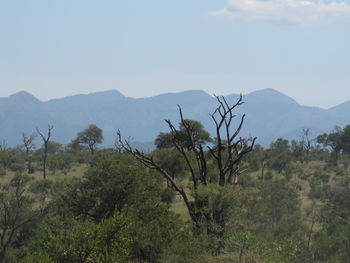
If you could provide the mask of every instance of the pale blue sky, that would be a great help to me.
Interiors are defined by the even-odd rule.
[[[0,98],[24,89],[43,100],[81,93],[88,93],[102,90],[115,89],[130,97],[145,97],[162,93],[201,88],[211,94],[245,93],[264,88],[274,88],[294,98],[301,104],[324,107],[329,107],[350,100],[350,2],[342,1],[282,0],[115,0],[0,0]]]

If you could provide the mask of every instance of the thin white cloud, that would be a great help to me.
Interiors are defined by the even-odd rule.
[[[332,21],[333,19],[344,18],[350,18],[350,4],[346,2],[317,0],[229,0],[228,7],[221,9],[212,11],[210,14],[214,16],[222,16],[234,19],[238,19],[258,21],[279,21],[298,24],[307,24],[322,23]]]

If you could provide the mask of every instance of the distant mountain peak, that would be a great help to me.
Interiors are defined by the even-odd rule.
[[[111,89],[111,90],[100,91],[87,94],[88,96],[91,95],[115,95],[123,97],[125,97],[122,93],[115,89]]]
[[[196,96],[200,95],[201,96],[212,96],[202,90],[186,90],[184,91],[176,92],[172,92],[164,93],[154,96],[151,97],[168,96],[180,96],[184,95],[188,96],[188,95],[192,96]]]
[[[93,92],[85,94],[79,94],[71,96],[66,97],[63,99],[67,98],[78,97],[107,97],[105,98],[112,97],[116,97],[125,98],[125,97],[122,93],[117,90],[113,89],[112,89],[110,90],[109,90]]]
[[[266,89],[262,89],[254,91],[250,93],[248,93],[248,95],[259,94],[270,95],[277,96],[281,96],[288,97],[288,96],[279,91],[272,88],[264,88]]]
[[[284,94],[283,93],[271,88],[265,88],[267,89],[263,89],[255,91],[254,91],[244,96],[254,98],[264,99],[268,102],[274,102],[283,103],[294,104],[299,105],[299,103],[292,98]]]
[[[188,91],[183,91],[178,93],[189,94],[195,94],[199,95],[197,94],[204,95],[209,95],[208,93],[202,90],[186,90]]]
[[[29,102],[27,101],[37,102],[41,102],[38,99],[28,92],[26,91],[21,91],[19,92],[18,92],[9,96],[8,98],[10,99],[14,99],[19,100],[23,102]]]
[[[78,101],[76,102],[88,100],[91,102],[92,101],[104,101],[107,103],[113,101],[124,99],[126,98],[122,93],[116,90],[108,90],[104,91],[101,91],[84,94],[79,94],[56,99],[53,99],[46,102],[48,103],[57,102]]]

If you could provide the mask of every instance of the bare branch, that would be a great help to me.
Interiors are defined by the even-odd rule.
[[[46,179],[46,167],[48,151],[49,142],[52,134],[52,131],[54,127],[50,125],[48,125],[47,135],[44,135],[37,127],[36,130],[37,132],[41,138],[43,142],[43,178]]]
[[[195,212],[192,203],[190,202],[188,197],[186,193],[182,187],[176,183],[172,176],[166,171],[160,167],[157,163],[155,163],[152,157],[153,156],[148,156],[145,154],[136,149],[132,148],[130,144],[127,140],[123,140],[120,132],[118,129],[117,134],[117,136],[120,146],[127,152],[133,156],[142,164],[147,167],[151,169],[156,170],[162,174],[167,181],[183,199],[186,205],[190,215],[193,220],[195,220]]]

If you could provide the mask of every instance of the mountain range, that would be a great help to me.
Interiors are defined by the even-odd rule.
[[[42,102],[27,92],[23,91],[4,98],[0,98],[0,139],[4,139],[11,146],[20,144],[22,131],[28,134],[34,133],[37,128],[45,132],[49,124],[54,126],[52,139],[67,145],[76,135],[90,124],[95,124],[103,129],[105,138],[104,145],[109,146],[113,145],[116,132],[119,128],[124,137],[130,137],[137,142],[147,143],[152,142],[160,131],[169,131],[164,119],[170,119],[175,123],[179,123],[179,117],[177,104],[181,106],[185,118],[199,120],[210,133],[214,134],[214,126],[209,114],[217,107],[218,103],[214,97],[200,90],[194,90],[177,93],[168,93],[146,98],[133,98],[127,97],[115,90],[111,90],[83,95],[78,95]],[[311,135],[315,137],[321,133],[331,131],[335,125],[344,126],[350,123],[350,101],[329,109],[323,109],[315,107],[302,106],[293,99],[273,89],[264,89],[243,95],[244,104],[237,108],[236,124],[239,122],[239,117],[245,112],[246,118],[242,132],[242,136],[252,135],[258,137],[257,142],[265,146],[269,145],[274,140],[280,137],[291,139],[299,139],[303,128],[311,128]],[[226,96],[227,101],[231,104],[235,103],[239,97],[238,93]]]

